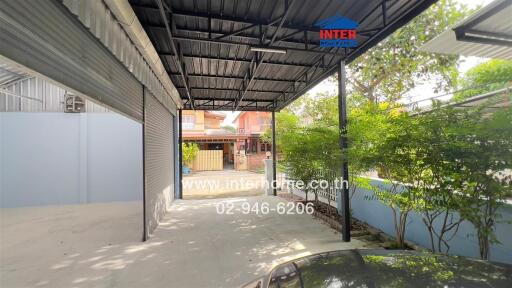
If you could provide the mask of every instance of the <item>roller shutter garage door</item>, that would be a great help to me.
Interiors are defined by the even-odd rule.
[[[145,178],[145,228],[144,235],[146,240],[150,236],[166,212],[174,198],[175,188],[175,164],[174,143],[175,139],[174,126],[174,117],[148,90],[144,90],[144,109],[145,113],[144,136],[145,140],[144,147],[145,158],[144,162]]]

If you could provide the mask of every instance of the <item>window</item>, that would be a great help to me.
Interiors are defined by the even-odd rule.
[[[224,149],[224,145],[223,144],[215,143],[208,143],[207,146],[207,150],[222,150]]]
[[[263,142],[261,142],[261,152],[263,152],[267,151],[271,152],[271,144]]]
[[[195,125],[195,115],[183,115],[182,118],[182,126],[183,130],[190,130],[194,129]]]

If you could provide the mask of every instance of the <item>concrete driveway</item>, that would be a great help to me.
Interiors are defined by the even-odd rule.
[[[137,221],[138,213],[127,214],[130,219],[114,219],[118,222],[98,222],[98,217],[94,217],[94,222],[74,227],[72,223],[81,215],[60,215],[58,224],[51,224],[53,218],[39,219],[28,217],[23,221],[13,221],[14,212],[2,213],[0,251],[0,287],[236,287],[266,272],[274,265],[293,258],[319,252],[339,249],[362,248],[367,244],[356,239],[349,243],[342,243],[340,235],[309,215],[278,215],[274,212],[267,215],[243,214],[240,209],[245,201],[250,204],[268,202],[272,208],[283,199],[276,197],[262,197],[257,197],[204,200],[183,200],[175,201],[165,220],[159,226],[150,240],[144,243],[139,242],[132,233],[118,233],[126,228],[134,231],[132,225],[128,228],[123,226]],[[216,210],[217,204],[234,204],[233,215],[218,214]],[[51,231],[40,230],[29,232],[40,225],[51,227]],[[16,234],[22,235],[25,230],[30,236],[24,236],[17,242]],[[125,213],[132,204],[124,208],[116,207],[117,211]],[[79,205],[83,208],[82,213],[95,212],[86,210],[88,205]],[[105,215],[115,214],[112,208]],[[108,209],[108,204],[101,204],[103,208]]]

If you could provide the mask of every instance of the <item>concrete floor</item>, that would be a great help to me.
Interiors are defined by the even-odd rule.
[[[1,209],[0,268],[0,287],[236,287],[266,272],[274,265],[296,257],[329,250],[366,247],[366,243],[354,239],[351,243],[340,242],[341,236],[310,215],[278,215],[274,212],[267,215],[244,214],[239,211],[243,202],[253,203],[267,201],[273,209],[282,198],[261,196],[257,197],[204,200],[183,200],[175,201],[165,220],[161,223],[150,240],[144,243],[139,242],[140,203],[99,204],[56,207]],[[229,203],[235,204],[234,215],[219,215],[216,211],[217,203]]]

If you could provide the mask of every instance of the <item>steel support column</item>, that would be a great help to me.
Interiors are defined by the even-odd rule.
[[[340,149],[342,150],[343,160],[341,169],[343,180],[341,184],[340,191],[342,193],[338,193],[338,197],[341,197],[341,209],[343,221],[342,226],[343,242],[350,242],[350,209],[348,185],[349,178],[348,161],[346,157],[348,145],[347,140],[347,118],[346,95],[346,79],[345,62],[341,61],[338,68],[338,100],[339,118],[340,140]]]
[[[143,219],[143,234],[142,241],[147,241],[146,209],[146,152],[145,154],[146,149],[146,145],[145,141],[146,137],[145,132],[146,121],[146,117],[145,100],[146,102],[145,90],[146,90],[144,86],[142,86],[142,110],[143,108],[142,115],[142,165],[143,187],[142,191]]]
[[[183,175],[183,156],[182,145],[183,141],[182,128],[182,110],[184,109],[179,109],[178,112],[178,118],[179,125],[178,123],[179,128],[178,141],[178,146],[179,154],[178,152],[179,160],[178,158],[179,164],[179,178],[178,176],[179,181],[178,186],[179,184],[179,191],[177,197],[177,199],[182,199],[183,197],[183,187],[182,183]]]
[[[272,177],[273,181],[272,180],[273,195],[276,196],[277,194],[277,190],[276,171],[276,162],[277,155],[276,142],[275,123],[275,111],[272,111],[272,159],[273,173]]]

